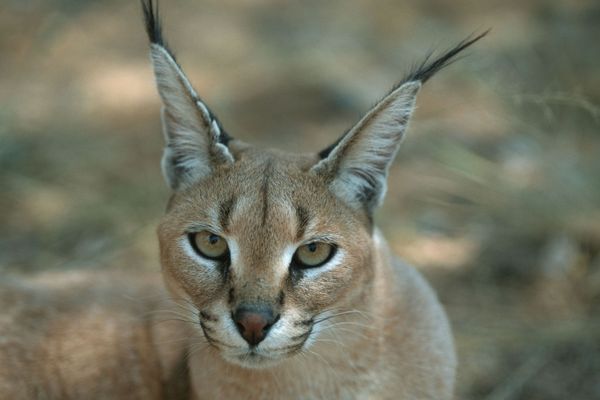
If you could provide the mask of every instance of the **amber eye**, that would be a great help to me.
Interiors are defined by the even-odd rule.
[[[229,254],[228,247],[226,240],[220,236],[208,231],[200,231],[202,232],[192,233],[189,236],[192,247],[202,256],[209,259],[218,260],[222,260],[228,257]]]
[[[300,246],[296,251],[293,258],[293,263],[296,268],[313,268],[318,267],[324,264],[332,258],[335,252],[335,248],[332,244],[320,242],[313,242]]]

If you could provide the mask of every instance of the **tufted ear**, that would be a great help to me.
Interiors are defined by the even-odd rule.
[[[410,118],[415,107],[416,96],[421,86],[420,82],[414,81],[406,83],[394,90],[369,111],[333,148],[329,150],[325,157],[312,168],[313,173],[325,176],[329,183],[331,191],[351,206],[358,208],[364,207],[370,212],[381,203],[386,191],[386,181],[388,170],[399,148]]]
[[[162,113],[163,129],[166,143],[162,160],[163,173],[169,186],[174,190],[185,188],[210,174],[216,166],[226,163],[232,163],[234,159],[227,146],[230,137],[224,132],[219,122],[195,91],[163,39],[157,8],[152,0],[142,0],[147,33],[151,43],[150,48],[151,59],[154,69],[157,86],[163,105]]]
[[[311,172],[321,176],[327,181],[332,192],[352,207],[365,209],[370,215],[381,203],[385,195],[388,170],[399,148],[415,106],[416,97],[421,85],[429,79],[437,72],[454,61],[459,53],[486,35],[488,31],[473,37],[468,37],[438,57],[432,58],[431,53],[404,78],[353,127],[334,144],[319,153],[321,160],[311,168]]]

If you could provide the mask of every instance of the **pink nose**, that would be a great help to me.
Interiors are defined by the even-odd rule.
[[[278,317],[275,317],[272,310],[268,307],[262,306],[240,306],[233,315],[233,319],[242,337],[252,346],[256,346],[266,337],[271,326],[277,321]]]

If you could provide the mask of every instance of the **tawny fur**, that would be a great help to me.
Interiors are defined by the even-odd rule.
[[[179,393],[188,393],[186,375],[172,376],[183,356],[181,346],[164,350],[161,355],[157,350],[160,345],[178,335],[171,311],[166,311],[170,302],[156,273],[105,271],[100,272],[80,271],[45,272],[28,279],[3,277],[0,290],[0,399],[12,400],[125,399],[180,399]]]

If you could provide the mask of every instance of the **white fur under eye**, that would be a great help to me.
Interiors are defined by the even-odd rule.
[[[324,273],[332,270],[339,266],[344,258],[345,254],[342,250],[338,248],[336,252],[332,258],[327,262],[321,266],[313,268],[302,269],[303,279],[314,279],[320,275]]]
[[[278,266],[279,268],[282,273],[287,274],[288,269],[297,248],[297,246],[295,245],[288,245],[284,250],[282,254],[280,265]]]

